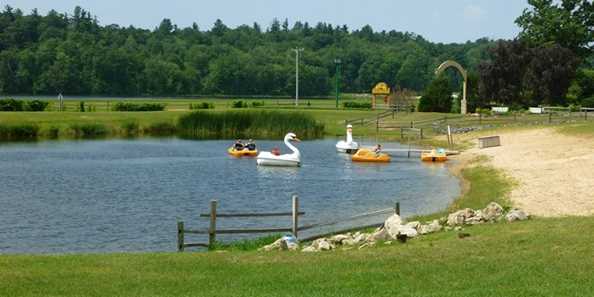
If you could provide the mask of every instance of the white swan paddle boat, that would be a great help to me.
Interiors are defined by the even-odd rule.
[[[352,154],[356,152],[359,148],[359,146],[357,142],[353,141],[352,130],[352,125],[348,124],[350,125],[347,125],[346,136],[346,141],[344,140],[339,141],[336,145],[337,152]]]
[[[293,167],[297,167],[301,165],[300,158],[300,151],[294,146],[289,141],[294,141],[299,142],[299,140],[294,133],[288,133],[284,138],[284,143],[292,152],[291,154],[287,154],[279,155],[264,151],[257,155],[257,164],[261,166],[276,166]]]

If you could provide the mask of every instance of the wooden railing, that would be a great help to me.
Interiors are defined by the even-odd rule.
[[[290,232],[297,238],[300,231],[310,230],[317,228],[326,227],[343,223],[348,223],[354,220],[381,214],[393,213],[400,214],[400,203],[396,202],[395,207],[372,211],[340,219],[325,222],[315,223],[299,226],[299,217],[305,215],[305,212],[299,211],[299,199],[297,195],[292,196],[292,208],[291,212],[242,213],[217,213],[218,200],[211,200],[209,213],[200,214],[200,217],[207,217],[210,219],[208,229],[186,229],[183,221],[177,221],[177,248],[179,252],[183,252],[185,248],[194,247],[199,247],[212,248],[216,243],[217,234],[239,234],[262,233],[273,233]],[[282,217],[288,217],[291,216],[291,227],[247,228],[221,229],[217,229],[217,218],[227,218]],[[186,243],[185,234],[208,234],[208,243]],[[383,223],[369,224],[361,226],[351,227],[347,229],[333,231],[332,234],[348,232],[352,230],[359,230],[374,227],[379,227]],[[302,241],[309,241],[317,238],[326,236],[331,233],[320,233],[299,239]]]
[[[186,229],[183,221],[177,221],[177,241],[178,251],[183,251],[187,247],[206,247],[211,248],[215,245],[217,234],[239,234],[262,233],[271,233],[290,232],[297,237],[299,229],[298,223],[299,217],[306,214],[299,211],[299,203],[298,196],[294,195],[292,198],[292,212],[246,213],[217,213],[218,200],[211,200],[210,205],[210,212],[206,214],[200,214],[200,217],[209,217],[209,229],[197,229],[199,230]],[[277,228],[244,228],[222,229],[217,229],[217,218],[261,217],[284,217],[292,217],[290,228],[283,227]],[[185,234],[208,234],[208,243],[185,243]]]

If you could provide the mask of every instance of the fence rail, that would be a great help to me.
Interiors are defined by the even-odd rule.
[[[299,199],[295,194],[292,198],[292,212],[249,213],[227,213],[217,214],[217,207],[218,203],[215,199],[210,202],[211,211],[207,214],[200,214],[200,217],[206,217],[210,218],[209,228],[205,229],[186,229],[183,221],[177,221],[177,248],[179,252],[183,252],[185,248],[194,247],[200,247],[211,248],[215,246],[217,234],[242,234],[269,233],[290,232],[297,238],[298,232],[323,227],[346,223],[359,219],[382,214],[393,213],[400,214],[400,205],[397,201],[394,207],[372,211],[336,220],[299,226],[299,217],[306,213],[299,211]],[[242,218],[249,217],[279,217],[282,216],[291,216],[291,228],[275,227],[250,228],[220,229],[217,228],[217,218],[230,217]],[[204,243],[186,243],[185,234],[209,234],[208,242]],[[332,232],[337,233],[348,232],[344,230],[364,229],[381,225],[377,224],[365,225]],[[331,233],[323,233],[325,234],[313,235],[300,240],[307,241],[324,236]]]

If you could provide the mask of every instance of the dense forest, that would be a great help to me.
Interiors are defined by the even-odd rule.
[[[369,26],[354,30],[325,23],[313,24],[273,20],[269,26],[263,27],[257,23],[230,28],[218,19],[209,30],[203,30],[196,25],[180,29],[170,19],[165,19],[153,30],[113,25],[101,25],[99,20],[88,11],[77,6],[72,13],[49,12],[45,17],[34,10],[28,14],[7,6],[0,14],[0,94],[45,94],[135,96],[163,96],[209,94],[290,96],[294,93],[295,71],[295,54],[291,48],[304,48],[300,62],[300,90],[304,96],[328,95],[332,93],[336,71],[335,59],[341,60],[341,89],[346,92],[368,92],[375,83],[383,80],[393,86],[419,91],[424,89],[433,78],[435,66],[447,59],[454,59],[472,71],[476,69],[493,42],[485,39],[459,44],[433,43],[414,33],[391,31],[376,32]]]

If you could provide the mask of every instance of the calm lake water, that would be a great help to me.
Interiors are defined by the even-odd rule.
[[[403,215],[429,213],[444,209],[460,192],[458,180],[452,176],[442,164],[422,164],[417,158],[395,157],[390,164],[353,164],[348,156],[335,153],[335,140],[306,141],[299,144],[303,166],[299,168],[273,168],[257,167],[254,159],[234,159],[225,153],[231,141],[195,141],[176,139],[142,139],[133,140],[56,141],[7,144],[0,145],[0,253],[45,253],[143,251],[174,251],[176,247],[176,218],[183,219],[188,227],[207,227],[207,219],[198,218],[198,213],[207,212],[210,199],[219,199],[219,212],[248,211],[290,211],[292,194],[299,194],[301,208],[307,214],[300,220],[304,223],[322,222],[373,210],[391,207],[400,200]],[[290,225],[290,217],[264,220],[220,220],[221,227]],[[284,147],[281,141],[260,141],[260,148],[268,150],[274,146]],[[361,222],[369,223],[382,221],[384,215]],[[197,236],[187,238],[191,241],[205,241]],[[399,147],[396,143],[385,147]]]

